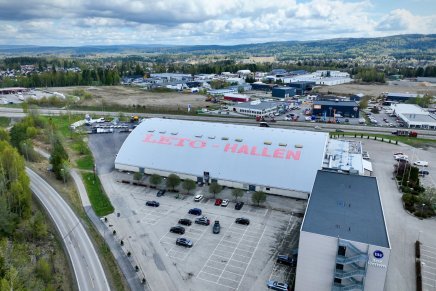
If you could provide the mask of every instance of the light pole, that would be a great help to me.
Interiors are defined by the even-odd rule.
[[[66,181],[65,183],[65,171],[62,167],[61,172],[61,173],[63,180],[65,186]]]
[[[23,144],[26,154],[26,159],[28,162],[28,157],[27,144],[25,141]]]
[[[331,107],[329,107],[330,114],[329,115],[329,122],[331,117],[331,112],[333,108]]]

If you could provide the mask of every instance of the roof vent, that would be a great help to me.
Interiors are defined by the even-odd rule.
[[[165,131],[159,131],[159,133],[164,134],[167,132]]]
[[[295,148],[303,148],[303,145],[301,144],[295,144]]]
[[[202,138],[202,135],[195,135],[196,138]]]
[[[207,138],[211,139],[215,139],[215,136],[210,136]]]
[[[156,130],[148,130],[148,132],[154,132]]]
[[[179,133],[177,132],[171,132],[171,135],[177,135]]]
[[[266,145],[270,145],[273,143],[269,141],[264,141],[264,144]]]
[[[242,142],[243,140],[244,139],[238,138],[234,140],[237,142]]]
[[[279,146],[284,147],[288,146],[287,145],[286,143],[279,143]]]
[[[220,139],[224,140],[228,140],[230,138],[226,137],[223,137]]]

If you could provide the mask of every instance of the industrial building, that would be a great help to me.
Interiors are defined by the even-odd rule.
[[[386,101],[388,101],[405,102],[411,99],[414,99],[420,96],[420,95],[413,93],[388,93],[385,95]]]
[[[291,97],[296,95],[296,88],[290,87],[274,87],[272,90],[272,97],[281,98]]]
[[[270,90],[271,92],[273,88],[279,86],[275,84],[267,84],[260,82],[255,82],[251,84],[253,90],[257,90],[269,92]]]
[[[232,93],[227,93],[223,94],[224,98],[222,99],[235,102],[246,102],[250,101],[250,97],[247,95]]]
[[[316,84],[315,82],[311,81],[296,81],[294,82],[285,84],[290,87],[296,88],[296,94],[299,95],[303,95],[307,92],[311,91]]]
[[[259,116],[262,117],[267,116],[276,112],[279,108],[279,103],[270,101],[263,101],[257,100],[255,101],[228,105],[228,109],[231,111],[235,112],[249,116],[255,117]]]
[[[358,290],[371,291],[383,291],[384,289],[391,248],[377,182],[376,177],[371,177],[319,170],[317,174],[300,231],[295,291],[302,291],[312,290],[323,291]]]
[[[357,102],[353,101],[313,101],[313,115],[319,116],[330,117],[334,118],[334,117],[339,115],[344,117],[359,118],[359,108]]]
[[[189,178],[200,183],[218,182],[220,185],[298,198],[307,199],[313,185],[317,171],[322,167],[325,147],[328,139],[328,133],[271,128],[191,121],[154,118],[143,120],[129,135],[122,146],[115,160],[115,168],[120,170],[167,176],[174,173],[185,179]]]
[[[330,86],[353,82],[349,75],[350,74],[346,72],[334,71],[324,70],[320,70],[312,73],[288,77],[285,77],[282,79],[284,83],[292,83],[304,81],[308,81],[313,82],[317,85],[323,85]]]
[[[422,108],[417,105],[411,104],[394,104],[390,106],[393,109],[393,113],[399,118],[403,121],[407,128],[433,129],[434,131],[436,128],[436,115]]]

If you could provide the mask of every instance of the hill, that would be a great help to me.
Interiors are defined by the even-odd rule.
[[[228,46],[213,45],[179,46],[147,44],[123,45],[67,47],[43,46],[0,46],[0,54],[5,56],[20,55],[57,55],[84,56],[106,54],[145,54],[149,53],[160,54],[189,54],[200,55],[223,54],[231,54],[261,56],[275,56],[283,60],[289,59],[316,58],[352,58],[374,56],[382,56],[400,58],[413,58],[425,60],[434,60],[436,56],[436,34],[427,35],[413,34],[411,35],[400,35],[376,38],[343,38],[313,41],[290,41],[247,44]]]

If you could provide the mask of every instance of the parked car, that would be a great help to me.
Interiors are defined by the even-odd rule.
[[[398,161],[399,160],[408,160],[408,156],[406,155],[394,155],[394,159]]]
[[[336,129],[335,132],[344,132],[344,131],[340,129]]]
[[[190,240],[186,238],[177,238],[176,243],[176,245],[184,246],[185,247],[189,247],[189,248],[193,246],[193,242]]]
[[[369,156],[368,152],[363,152],[362,155],[363,159],[370,160],[370,154]]]
[[[204,196],[202,195],[197,195],[194,197],[194,201],[197,202],[201,201],[202,200]]]
[[[189,210],[188,213],[189,214],[197,215],[201,215],[202,214],[202,210],[198,208],[193,208]]]
[[[195,221],[196,224],[205,225],[210,225],[210,221],[207,217],[203,216],[202,217],[196,218]]]
[[[238,210],[239,210],[243,207],[244,203],[245,202],[237,202],[235,205],[235,209]]]
[[[164,195],[166,191],[167,190],[159,190],[157,193],[157,197],[160,197]]]
[[[159,207],[160,203],[156,201],[147,201],[146,204],[148,206],[155,207]]]
[[[269,127],[268,123],[266,122],[260,122],[259,125],[261,127]]]
[[[295,266],[296,264],[296,257],[292,257],[287,255],[278,255],[276,261],[279,263],[290,266]]]
[[[288,291],[288,285],[285,283],[281,283],[277,281],[269,280],[268,282],[267,280],[267,285],[268,289],[270,289],[282,291]]]
[[[181,219],[178,221],[179,224],[189,226],[193,223],[192,222],[190,219],[183,219],[185,218]]]
[[[223,200],[218,198],[218,199],[215,200],[215,206],[220,206],[221,205]]]
[[[249,225],[250,221],[248,218],[236,218],[235,223],[240,224]]]
[[[419,166],[428,167],[429,163],[426,161],[415,161],[413,164],[417,166]]]
[[[185,232],[185,228],[181,226],[175,226],[170,228],[170,232],[180,234],[184,234]]]
[[[222,207],[227,207],[229,203],[229,200],[228,199],[224,199],[221,204]]]
[[[419,170],[419,175],[423,176],[428,175],[429,175],[429,171],[425,170]]]
[[[220,233],[220,223],[217,219],[214,223],[213,228],[213,233],[216,234]]]

